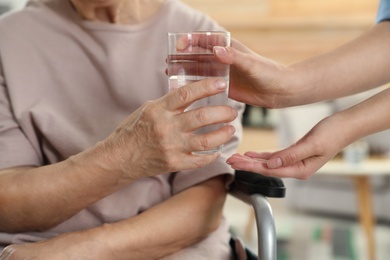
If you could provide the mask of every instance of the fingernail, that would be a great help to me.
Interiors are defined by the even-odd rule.
[[[214,53],[218,56],[222,57],[223,56],[227,56],[227,52],[225,48],[220,46],[215,46],[213,49]]]
[[[220,79],[215,81],[215,86],[216,84],[217,89],[225,89],[227,88],[227,84],[226,81]]]
[[[187,41],[183,40],[185,39],[180,38],[176,43],[176,49],[179,50],[184,50],[188,45]]]
[[[275,169],[273,168],[278,168],[282,166],[282,162],[281,158],[275,158],[268,160],[267,164],[268,168]]]

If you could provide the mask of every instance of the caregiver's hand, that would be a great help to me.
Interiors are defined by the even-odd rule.
[[[274,152],[247,152],[243,155],[239,154],[235,154],[226,161],[235,169],[255,172],[267,176],[295,178],[298,179],[306,179],[310,177],[328,161],[334,157],[340,150],[350,142],[342,133],[335,135],[333,131],[329,131],[333,124],[337,124],[337,118],[333,117],[327,117],[319,123],[301,139],[296,143],[285,149]]]
[[[289,77],[292,74],[289,68],[283,65],[259,55],[255,53],[245,46],[236,40],[232,40],[232,47],[213,47],[214,54],[220,62],[231,65],[229,96],[231,98],[248,104],[270,108],[279,108],[288,106],[291,100],[293,100],[295,93],[299,93],[298,88],[291,89]]]
[[[290,85],[291,81],[288,77],[293,74],[288,72],[292,71],[288,67],[261,56],[252,51],[234,38],[231,43],[232,47],[220,47],[226,44],[219,42],[221,38],[204,35],[200,35],[191,39],[191,45],[192,49],[196,45],[205,52],[212,51],[219,62],[232,65],[230,68],[230,78],[229,97],[238,101],[253,105],[271,108],[286,107],[293,98],[295,94],[299,92],[298,88],[292,89]],[[177,44],[178,52],[186,50],[189,45],[187,37],[183,37],[178,40]],[[198,69],[197,73],[203,72]],[[207,60],[207,64],[210,62]]]

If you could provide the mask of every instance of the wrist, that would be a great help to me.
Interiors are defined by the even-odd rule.
[[[300,105],[308,103],[305,101],[308,90],[305,89],[304,77],[300,76],[299,71],[292,66],[288,67],[284,67],[280,68],[276,78],[278,78],[277,82],[275,87],[279,88],[280,90],[278,94],[280,99],[278,103],[274,108],[282,108]]]
[[[332,115],[327,118],[330,124],[327,129],[332,132],[332,135],[334,135],[334,141],[332,142],[340,151],[345,147],[361,137],[360,132],[359,126],[355,125],[353,117],[348,112],[342,111]]]
[[[107,153],[104,149],[104,145],[101,141],[94,146],[78,154],[71,156],[66,160],[68,164],[74,172],[80,172],[79,176],[83,176],[89,179],[89,183],[94,183],[95,189],[99,189],[99,187],[103,189],[107,195],[120,189],[127,185],[131,180],[125,178],[123,172],[110,161],[108,159]]]
[[[118,256],[114,254],[114,250],[110,246],[108,242],[110,233],[105,229],[106,223],[105,225],[90,229],[86,230],[62,234],[67,238],[65,238],[71,245],[75,245],[75,249],[74,253],[79,257],[83,258],[84,254],[89,254],[85,256],[85,258],[92,259],[100,260],[111,259],[118,259]],[[73,251],[70,247],[68,251]]]

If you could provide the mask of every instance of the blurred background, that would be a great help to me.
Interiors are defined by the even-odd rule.
[[[278,238],[278,259],[315,260],[377,259],[386,260],[390,257],[390,181],[390,175],[372,176],[367,177],[367,183],[370,187],[366,194],[373,212],[374,222],[373,237],[369,240],[361,222],[359,210],[365,211],[358,199],[360,192],[356,181],[358,177],[346,177],[336,171],[330,176],[315,175],[309,180],[303,181],[284,179],[287,190],[285,199],[270,199],[274,214]],[[357,37],[375,24],[376,13],[380,0],[239,0],[182,0],[190,5],[208,14],[231,32],[232,36],[245,44],[259,54],[287,65],[298,61],[333,49]],[[244,120],[244,139],[239,149],[241,152],[279,149],[288,146],[300,138],[321,119],[335,112],[351,106],[369,97],[387,86],[349,97],[306,106],[276,110],[269,110],[259,107],[247,107]],[[257,251],[256,242],[257,240],[252,208],[229,196],[225,209],[227,217],[232,224],[232,229],[252,250]],[[370,155],[387,159],[390,148],[390,131],[384,131],[361,140],[368,145]],[[369,243],[371,243],[374,253],[369,254]],[[390,166],[386,166],[385,172],[390,171]]]
[[[228,30],[236,38],[261,55],[273,59],[286,65],[330,50],[356,37],[374,25],[379,0],[239,0],[181,0],[191,6],[208,14]],[[353,180],[344,176],[315,176],[309,180],[303,181],[284,179],[287,190],[286,199],[270,199],[274,213],[278,239],[278,259],[321,260],[373,259],[368,252],[367,236],[359,220],[359,202],[357,198],[357,189]],[[244,120],[244,137],[239,152],[281,149],[296,141],[321,119],[330,114],[348,107],[374,94],[378,89],[350,97],[296,108],[277,110],[269,110],[259,107],[247,107]],[[390,256],[390,189],[390,175],[369,176],[370,194],[370,201],[375,219],[374,224],[374,247],[376,259],[387,260]],[[245,244],[253,250],[257,251],[255,226],[252,208],[229,196],[225,209],[225,214],[231,224],[232,231],[244,240]],[[363,140],[368,146],[370,153],[387,159],[390,149],[390,134],[388,130],[368,137]],[[0,13],[21,9],[28,0],[0,0]],[[388,87],[383,85],[380,89]]]
[[[6,12],[10,10],[17,10],[23,8],[28,0],[0,0],[0,13],[2,13]]]

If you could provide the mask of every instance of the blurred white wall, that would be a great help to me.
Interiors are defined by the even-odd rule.
[[[12,0],[13,4],[13,8],[18,9],[23,8],[28,0]]]
[[[28,0],[0,0],[0,4],[6,4],[11,5],[9,6],[13,9],[19,9],[23,8]]]

